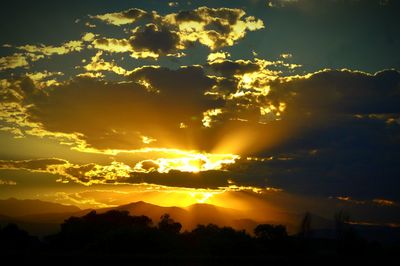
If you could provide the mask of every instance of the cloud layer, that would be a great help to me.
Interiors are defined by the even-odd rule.
[[[3,44],[3,48],[10,53],[0,58],[1,81],[0,102],[0,130],[17,138],[31,137],[49,139],[60,145],[66,145],[78,153],[96,154],[105,158],[102,162],[94,160],[90,163],[62,159],[29,159],[11,160],[9,156],[1,162],[1,169],[17,169],[59,175],[62,182],[74,182],[84,185],[109,184],[135,184],[150,183],[156,185],[200,189],[263,190],[267,187],[302,194],[312,194],[348,202],[363,202],[383,206],[399,201],[397,171],[400,143],[400,73],[394,69],[383,69],[375,73],[346,69],[322,69],[310,72],[305,71],[290,51],[281,51],[276,59],[267,59],[266,52],[257,54],[249,43],[254,42],[253,30],[264,35],[269,24],[241,8],[205,7],[194,7],[190,9],[161,12],[135,8],[87,16],[82,20],[90,24],[73,39],[47,44]],[[273,1],[271,8],[282,9],[299,6],[302,1]],[[202,64],[184,55],[194,51],[194,56],[202,57]],[[238,43],[243,41],[248,47],[235,50]]]

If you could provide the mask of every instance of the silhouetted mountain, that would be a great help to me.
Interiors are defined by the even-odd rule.
[[[150,217],[154,221],[158,221],[163,214],[168,213],[177,220],[180,218],[185,219],[189,214],[185,209],[177,207],[164,207],[148,203],[141,201],[130,203],[129,204],[123,205],[117,207],[111,208],[98,209],[97,212],[100,213],[110,210],[114,210],[127,211],[132,215],[144,215]]]
[[[387,245],[370,242],[358,234],[352,225],[345,226],[341,236],[335,239],[313,238],[301,236],[288,236],[285,225],[261,224],[257,225],[253,236],[242,230],[236,230],[231,227],[212,224],[197,225],[193,230],[182,232],[180,223],[167,214],[162,215],[158,220],[152,221],[149,217],[141,215],[130,215],[128,210],[109,210],[101,213],[92,211],[80,217],[70,217],[61,224],[58,232],[40,239],[31,235],[15,224],[10,224],[0,227],[0,254],[3,261],[12,261],[16,264],[33,264],[47,262],[72,265],[82,262],[86,265],[98,264],[125,265],[137,264],[178,265],[206,265],[215,264],[274,265],[310,264],[321,265],[336,265],[343,262],[350,263],[389,265],[388,262],[398,262],[400,246],[396,243]],[[199,213],[214,214],[219,208],[207,205],[197,205],[190,209],[200,209]],[[136,210],[148,204],[140,202],[122,207]],[[159,207],[152,204],[151,208]]]
[[[7,217],[9,216],[0,215],[0,227],[4,227],[8,224],[15,224],[22,229],[28,232],[33,235],[39,236],[43,236],[56,233],[60,230],[60,224],[59,222],[37,221],[30,219],[23,220],[23,218]]]
[[[167,213],[175,220],[181,222],[183,230],[190,230],[194,228],[199,224],[207,224],[212,223],[221,226],[231,226],[236,229],[244,229],[251,233],[257,224],[255,220],[248,219],[239,211],[207,204],[195,204],[185,208],[175,207],[164,207],[140,201],[116,207],[96,209],[97,213],[104,213],[111,210],[127,211],[132,215],[146,215],[154,221],[158,221],[163,214]],[[22,208],[19,212],[15,211],[14,214],[6,208],[4,214],[0,207],[0,214],[7,216],[7,220],[0,217],[0,223],[12,222],[17,224],[23,229],[33,234],[40,235],[52,233],[59,228],[58,225],[71,216],[80,217],[85,215],[91,211],[91,209],[83,210],[73,206],[68,206],[35,200],[22,200],[11,199],[3,201],[13,203],[14,208]],[[29,211],[24,211],[34,203],[38,205],[43,205],[44,207],[38,210],[34,208]],[[51,210],[45,206],[61,206],[56,212],[44,211]]]
[[[10,198],[5,200],[0,200],[0,214],[7,216],[14,217],[26,216],[27,215],[53,213],[51,214],[58,213],[69,213],[81,211],[78,207],[49,202],[38,200],[31,200],[29,199],[25,200],[21,200],[13,198]]]
[[[233,209],[230,209],[208,204],[194,204],[185,208],[175,207],[164,207],[140,201],[112,208],[97,209],[97,213],[102,213],[111,210],[127,211],[132,215],[144,215],[149,217],[154,221],[158,221],[163,214],[168,213],[174,220],[179,221],[182,225],[183,230],[190,230],[194,228],[199,224],[207,224],[212,223],[221,226],[231,226],[237,229],[245,229],[251,232],[255,228],[252,226],[258,223],[249,219],[247,221],[243,220],[242,223],[238,223],[237,220],[246,218],[241,212]]]
[[[158,222],[161,216],[167,213],[176,221],[182,224],[182,231],[189,231],[195,228],[200,224],[206,225],[211,223],[220,226],[229,226],[237,230],[245,230],[249,233],[252,234],[255,227],[259,224],[285,224],[290,235],[298,232],[302,216],[303,215],[286,213],[279,216],[286,219],[281,221],[277,220],[258,221],[247,218],[241,211],[208,204],[194,204],[185,208],[175,207],[164,207],[140,201],[116,207],[96,209],[97,213],[101,214],[111,210],[126,211],[131,215],[139,216],[144,215],[152,219],[154,223]],[[22,229],[34,235],[42,236],[54,233],[59,230],[59,225],[72,216],[77,217],[81,217],[92,211],[91,209],[81,210],[77,207],[73,206],[69,206],[37,200],[19,200],[11,198],[7,200],[0,200],[0,225],[3,226],[9,223],[15,223]],[[362,236],[370,240],[375,240],[389,242],[396,240],[400,234],[400,229],[381,226],[356,225],[355,226]],[[311,214],[311,223],[312,237],[317,238],[328,238],[332,239],[336,237],[334,222],[333,220],[324,218],[317,215]]]

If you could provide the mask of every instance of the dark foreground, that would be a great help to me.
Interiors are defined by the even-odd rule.
[[[227,227],[219,227],[215,225],[201,225],[189,232],[181,232],[181,224],[176,222],[167,215],[162,216],[158,224],[154,225],[147,216],[130,216],[127,212],[111,211],[103,214],[90,213],[82,217],[71,217],[62,224],[60,232],[40,239],[30,235],[12,223],[0,229],[0,243],[1,265],[30,265],[34,264],[71,265],[81,264],[90,265],[98,264],[121,265],[153,264],[158,265],[216,265],[220,264],[245,265],[267,264],[272,265],[293,265],[297,264],[326,265],[360,264],[373,265],[398,265],[400,261],[400,240],[390,244],[384,244],[364,240],[350,225],[337,220],[336,239],[313,238],[312,231],[308,226],[304,226],[297,235],[288,237],[285,226],[279,225],[260,224],[256,227],[253,235]]]

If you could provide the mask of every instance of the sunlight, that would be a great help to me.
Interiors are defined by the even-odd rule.
[[[157,171],[160,173],[167,173],[172,170],[177,170],[183,172],[188,172],[197,173],[202,171],[215,170],[222,170],[225,165],[235,163],[235,161],[241,157],[239,155],[229,154],[211,154],[207,153],[185,152],[184,156],[173,158],[160,158],[140,161],[135,165],[134,170],[140,172],[146,172]]]
[[[189,192],[189,196],[190,194],[197,202],[198,203],[207,203],[207,201],[216,193],[208,192]]]

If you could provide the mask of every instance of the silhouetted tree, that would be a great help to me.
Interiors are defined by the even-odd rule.
[[[301,222],[299,231],[298,236],[302,237],[303,238],[310,238],[312,233],[311,228],[311,213],[307,212],[306,212]]]
[[[367,246],[367,241],[361,237],[355,229],[355,228],[351,226],[350,221],[350,215],[343,210],[339,210],[334,216],[336,229],[338,249],[341,253],[349,254],[353,255],[357,253],[361,253],[364,252]]]
[[[31,236],[25,231],[19,228],[16,224],[11,223],[0,229],[0,252],[9,251],[15,252],[16,251],[24,251],[35,247],[39,245],[39,241],[37,237]]]
[[[150,226],[152,223],[151,219],[145,216],[130,216],[128,211],[121,211],[114,210],[99,214],[93,211],[82,217],[72,217],[68,219],[62,224],[60,233],[47,239],[50,242],[59,244],[60,248],[66,249],[81,248],[93,250],[106,250],[110,251],[115,250],[130,250],[133,252],[141,252],[153,245],[156,238],[154,236],[154,228]]]
[[[210,224],[206,225],[199,225],[189,233],[186,234],[186,242],[191,243],[191,250],[197,251],[201,254],[213,254],[217,255],[228,254],[243,254],[247,252],[252,251],[252,245],[251,238],[244,230],[238,231],[230,227],[220,227],[214,224]]]
[[[338,239],[342,239],[344,237],[345,233],[349,228],[349,224],[350,218],[349,214],[343,210],[340,210],[334,214],[334,218],[335,224],[336,234]]]
[[[175,222],[170,216],[169,214],[165,214],[160,217],[160,222],[158,223],[158,227],[161,231],[165,232],[178,234],[180,231],[182,227],[182,226],[179,222]]]
[[[287,234],[286,227],[282,225],[261,224],[260,224],[254,229],[254,233],[258,238],[272,240],[281,240],[287,237],[288,236]]]

